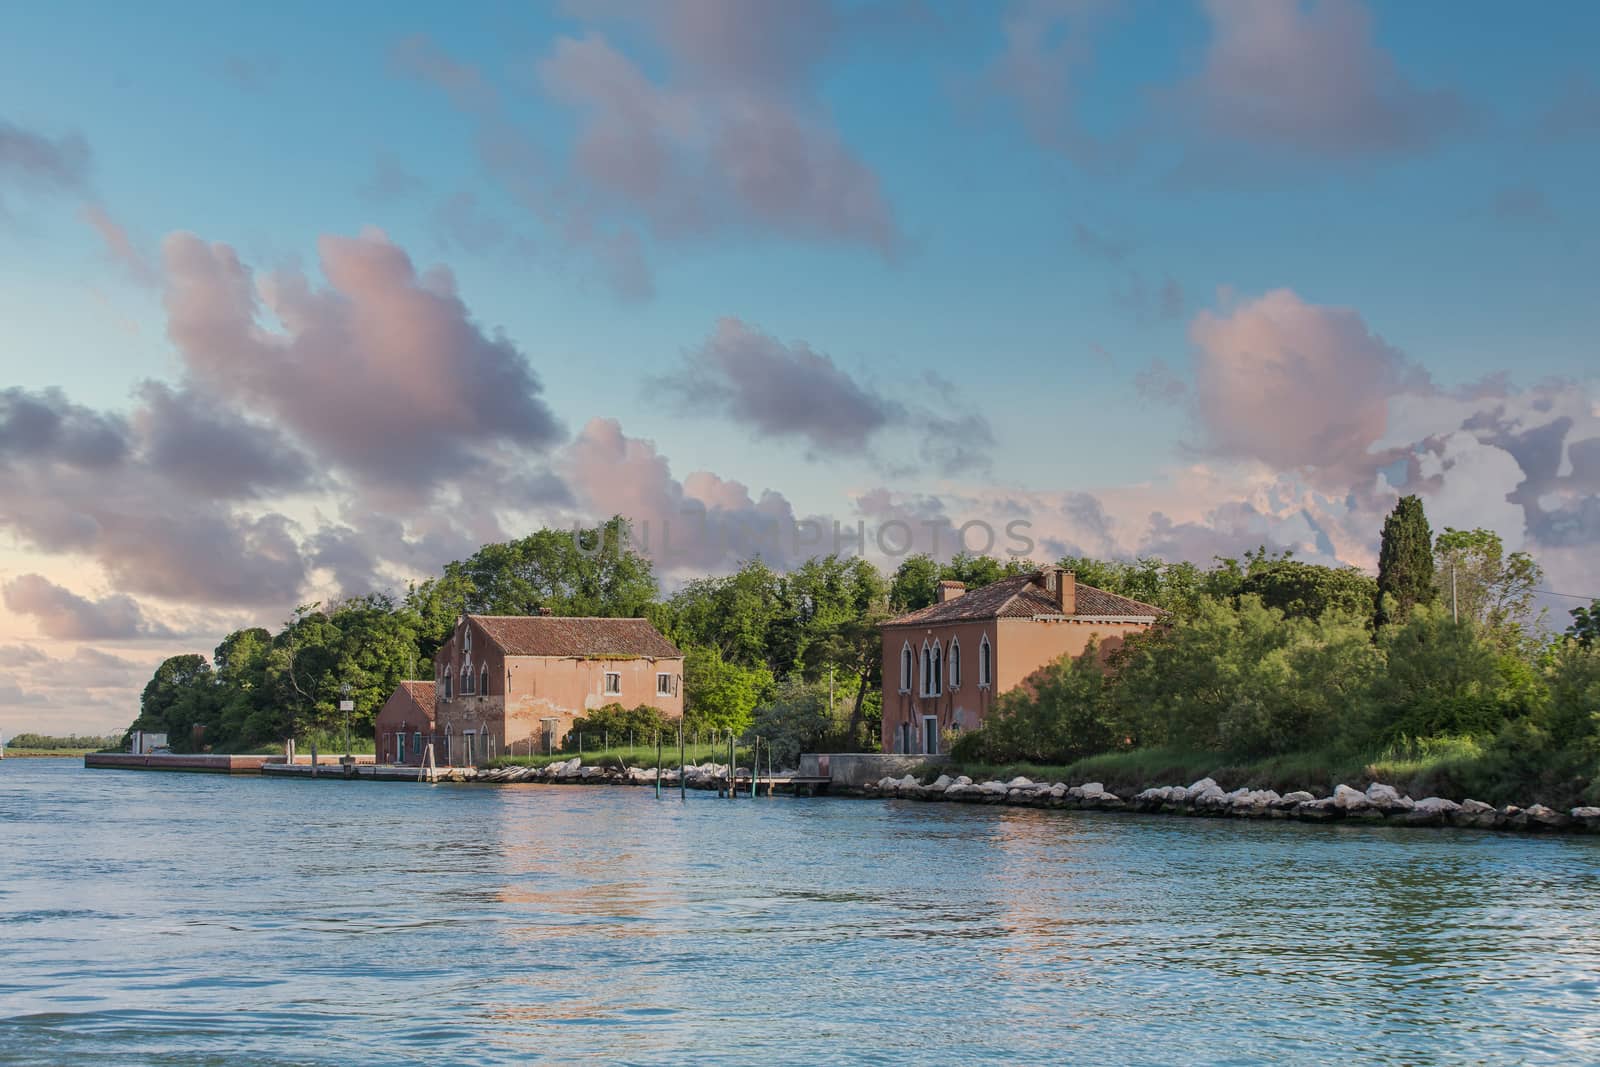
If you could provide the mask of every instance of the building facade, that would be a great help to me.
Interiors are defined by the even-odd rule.
[[[403,681],[378,712],[374,723],[376,760],[380,763],[417,765],[423,763],[427,744],[436,744],[435,721],[435,687],[432,681]],[[436,746],[434,763],[442,765],[445,761]]]
[[[608,704],[651,705],[670,718],[681,718],[683,655],[648,620],[588,617],[464,615],[435,656],[435,720],[442,750],[437,756],[440,764],[473,765],[501,755],[545,753],[559,749],[575,718]]]
[[[1128,635],[1148,628],[1164,613],[1159,608],[1077,583],[1072,573],[1050,565],[1030,575],[1008,578],[968,593],[960,582],[940,581],[933,604],[882,624],[883,676],[882,751],[894,753],[940,753],[946,734],[976,728],[991,711],[998,697],[1024,683],[1032,675],[1063,655],[1080,656],[1095,639],[1102,659],[1121,645]]]

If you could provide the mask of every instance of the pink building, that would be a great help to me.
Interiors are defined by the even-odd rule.
[[[420,764],[426,747],[435,740],[435,714],[434,683],[425,681],[403,681],[376,714],[375,724],[376,762],[387,764]],[[443,762],[436,748],[435,759],[439,764]]]
[[[560,747],[575,718],[607,704],[654,706],[670,718],[680,718],[683,710],[682,681],[683,654],[646,619],[632,618],[468,615],[460,618],[450,639],[436,652],[434,694],[439,764],[472,765],[500,755],[554,751]]]
[[[1164,612],[1156,607],[1077,583],[1073,574],[1050,565],[1033,574],[1005,579],[968,593],[960,582],[939,582],[934,604],[883,623],[883,751],[895,753],[939,753],[942,733],[976,728],[993,708],[995,699],[1063,655],[1080,656],[1097,637],[1102,658],[1121,646],[1127,635],[1147,629]]]

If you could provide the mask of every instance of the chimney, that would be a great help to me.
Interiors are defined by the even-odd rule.
[[[961,596],[965,591],[964,583],[960,581],[948,580],[943,580],[937,583],[935,594],[935,603],[943,603]]]
[[[1060,613],[1070,617],[1076,613],[1076,595],[1075,572],[1065,571],[1055,565],[1045,565],[1035,576],[1034,581],[1049,594],[1055,602]]]
[[[553,614],[552,609],[548,607],[542,606],[538,609],[537,614],[542,617],[548,617]]]

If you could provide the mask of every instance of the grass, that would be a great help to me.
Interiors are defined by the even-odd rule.
[[[965,764],[943,772],[965,774],[978,781],[992,779],[1004,781],[1019,775],[1038,781],[1059,781],[1074,784],[1095,780],[1124,797],[1155,786],[1188,785],[1208,776],[1226,790],[1245,787],[1287,792],[1300,789],[1327,796],[1338,783],[1360,788],[1379,781],[1415,798],[1436,795],[1459,801],[1468,797],[1491,803],[1527,805],[1538,802],[1560,809],[1600,800],[1600,779],[1577,761],[1568,764],[1525,761],[1503,751],[1492,751],[1473,738],[1440,738],[1402,743],[1380,752],[1357,753],[1317,750],[1253,759],[1169,748],[1153,748],[1102,754],[1064,765],[1004,764]]]
[[[653,768],[657,766],[655,745],[637,745],[588,748],[581,754],[584,765],[589,766]],[[547,755],[517,756],[501,756],[490,762],[490,768],[522,766],[542,767],[581,755],[577,750]],[[725,745],[686,745],[684,761],[691,765],[709,762],[726,763],[728,749]],[[678,766],[679,756],[676,746],[664,744],[661,750],[661,764],[663,768],[674,769]],[[737,761],[747,766],[751,756],[750,748],[739,748],[737,752]]]
[[[103,751],[98,748],[14,748],[8,745],[4,751],[4,757],[9,758],[23,758],[80,757],[88,754]]]

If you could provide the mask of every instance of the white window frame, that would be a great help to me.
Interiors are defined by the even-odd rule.
[[[925,642],[922,651],[923,674],[919,691],[921,696],[930,698],[942,695],[943,689],[943,655],[939,640],[935,639],[931,645]]]
[[[602,695],[616,695],[620,696],[622,691],[621,686],[622,680],[620,671],[614,671],[608,670],[604,672],[602,687]],[[614,677],[616,681],[615,689],[611,687],[611,681]]]
[[[476,687],[475,676],[469,659],[461,667],[461,695],[476,695]]]
[[[993,649],[987,633],[983,633],[980,642],[979,671],[978,688],[990,688],[993,684]]]
[[[961,677],[960,650],[959,639],[953,638],[946,652],[946,661],[945,680],[947,687],[952,690],[960,689]]]
[[[658,672],[657,673],[657,681],[656,696],[671,696],[673,689],[671,672]]]
[[[915,666],[916,654],[910,645],[909,641],[905,641],[901,651],[900,668],[901,670],[899,692],[904,693],[910,693],[912,689]]]

